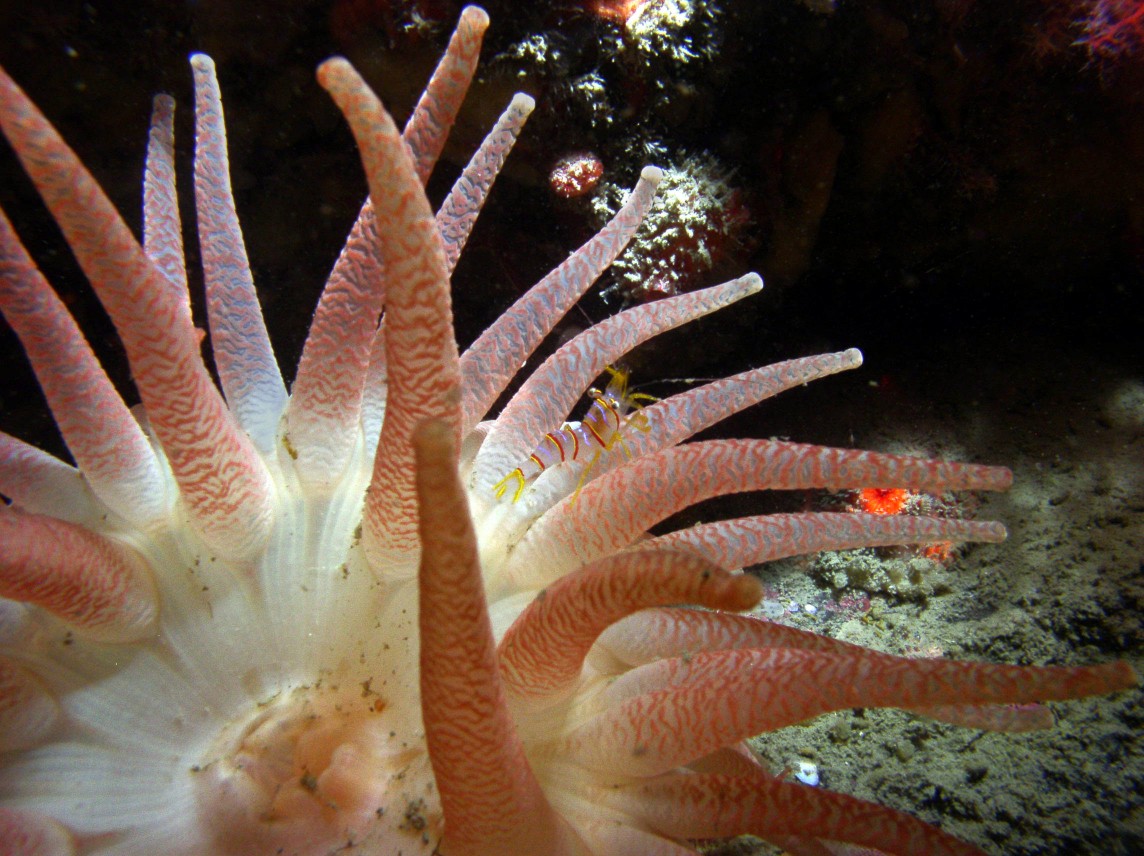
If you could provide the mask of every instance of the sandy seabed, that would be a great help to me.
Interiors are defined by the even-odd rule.
[[[1014,487],[1004,495],[982,496],[976,516],[1001,520],[1011,529],[1007,543],[969,546],[954,561],[931,596],[919,600],[870,591],[871,609],[864,614],[820,608],[845,596],[814,581],[810,558],[775,563],[758,571],[780,603],[803,607],[780,617],[784,622],[892,653],[1040,664],[1074,664],[1126,657],[1143,668],[1144,569],[1144,379],[1130,367],[1139,357],[1051,343],[1001,343],[989,353],[965,351],[895,369],[895,391],[888,395],[869,385],[870,364],[857,371],[868,378],[828,394],[831,421],[856,433],[856,445],[876,449],[910,449],[1008,465],[1014,470]],[[891,710],[844,710],[754,741],[775,771],[813,761],[825,787],[906,810],[994,854],[1131,854],[1144,852],[1144,694],[1138,689],[1107,697],[1051,705],[1058,722],[1052,731],[1012,735],[962,729]],[[778,853],[757,841],[744,839],[707,851],[722,856]],[[814,433],[816,407],[810,404],[804,433]]]

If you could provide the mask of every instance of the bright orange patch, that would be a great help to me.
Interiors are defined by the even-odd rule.
[[[861,510],[869,513],[890,515],[902,513],[911,494],[910,490],[900,489],[865,488],[858,492],[857,503]]]
[[[943,564],[947,563],[953,558],[954,550],[954,546],[952,542],[939,542],[930,544],[921,549],[921,556]]]
[[[598,0],[590,4],[590,11],[602,18],[609,19],[622,24],[626,22],[642,4],[643,0]]]

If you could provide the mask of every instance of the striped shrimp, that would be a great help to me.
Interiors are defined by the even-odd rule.
[[[647,420],[642,413],[641,401],[656,401],[654,396],[628,391],[629,371],[608,366],[609,382],[604,390],[590,388],[586,394],[593,400],[582,421],[566,422],[554,431],[546,433],[540,443],[523,464],[509,473],[493,487],[497,499],[503,498],[511,483],[515,483],[512,502],[519,500],[526,486],[549,467],[574,461],[586,462],[580,479],[581,485],[600,456],[618,447],[624,449],[623,433],[629,426],[640,431],[648,431]]]

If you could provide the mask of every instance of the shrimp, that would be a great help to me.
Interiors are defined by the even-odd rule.
[[[521,466],[510,472],[493,487],[497,499],[503,498],[511,484],[515,484],[512,502],[519,500],[526,486],[549,467],[575,462],[583,462],[582,483],[600,456],[618,447],[624,449],[624,432],[630,427],[640,431],[648,431],[647,417],[642,413],[642,402],[658,400],[652,395],[628,392],[629,371],[608,366],[609,382],[604,390],[590,388],[587,393],[592,402],[582,421],[565,422],[559,428],[545,434],[540,443]]]

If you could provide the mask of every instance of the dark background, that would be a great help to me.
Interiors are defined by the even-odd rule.
[[[636,380],[718,374],[798,354],[858,345],[868,358],[864,371],[834,384],[881,382],[880,390],[960,374],[968,356],[1040,355],[1050,378],[1054,362],[1074,349],[1092,350],[1138,376],[1144,254],[1144,62],[1135,54],[1103,59],[1070,42],[1081,3],[842,2],[832,14],[817,13],[794,1],[705,3],[689,24],[649,47],[589,3],[493,4],[478,84],[431,187],[438,198],[514,88],[530,91],[540,103],[478,228],[457,276],[457,327],[462,345],[596,227],[587,201],[558,199],[544,177],[558,156],[583,149],[598,152],[610,181],[629,187],[644,161],[667,164],[705,153],[734,192],[736,215],[748,220],[717,248],[714,270],[694,271],[679,287],[697,287],[757,269],[769,284],[763,294],[635,357]],[[242,2],[0,2],[0,61],[61,130],[135,227],[150,95],[163,90],[176,96],[182,189],[188,190],[191,140],[189,52],[206,50],[219,64],[237,203],[272,338],[288,377],[296,361],[312,306],[366,190],[354,148],[340,116],[312,78],[315,64],[335,52],[349,55],[402,120],[445,40],[460,4],[362,1]],[[0,156],[0,200],[120,383],[131,394],[113,333],[11,157]],[[28,438],[48,429],[39,403],[26,409],[28,375],[12,356],[0,384],[5,428]],[[565,324],[576,327],[617,309],[591,297]],[[6,355],[19,350],[7,333],[0,341]]]

